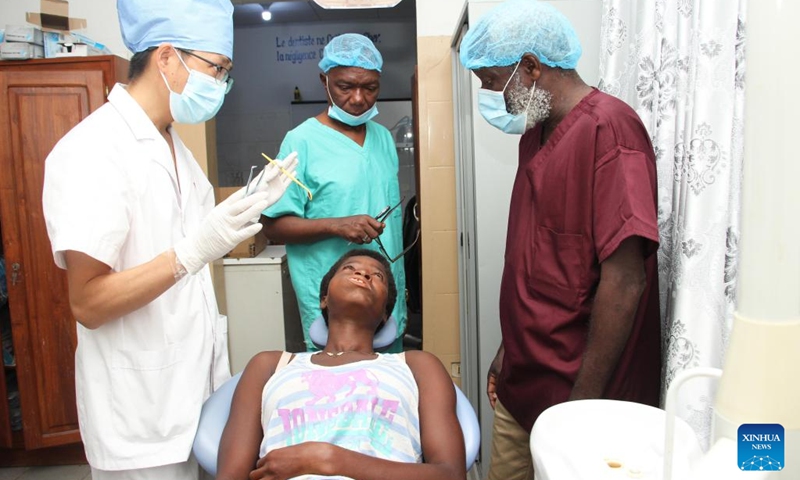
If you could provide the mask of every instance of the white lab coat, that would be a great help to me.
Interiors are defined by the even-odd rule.
[[[90,466],[104,470],[129,470],[183,462],[189,457],[203,400],[230,375],[227,347],[227,318],[219,315],[208,267],[193,276],[187,276],[145,307],[93,330],[77,325],[76,388],[80,428]],[[213,188],[175,131],[171,129],[178,171],[177,180],[169,146],[148,117],[122,85],[115,86],[108,98],[109,102],[90,115],[60,140],[46,160],[43,208],[56,264],[65,269],[64,251],[80,251],[112,267],[114,271],[123,271],[149,261],[194,231],[214,205]]]

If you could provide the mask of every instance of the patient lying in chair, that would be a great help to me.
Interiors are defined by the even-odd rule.
[[[262,352],[254,357],[245,368],[234,395],[230,415],[220,443],[217,478],[225,480],[270,479],[445,480],[466,479],[464,443],[456,414],[456,397],[451,379],[437,358],[427,352],[411,351],[399,354],[381,354],[373,351],[373,336],[393,310],[397,291],[387,260],[375,251],[354,250],[344,254],[321,281],[320,304],[329,329],[327,346],[321,352],[309,353]]]

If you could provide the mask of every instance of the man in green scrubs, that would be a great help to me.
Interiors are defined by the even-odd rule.
[[[392,260],[403,252],[402,225],[402,208],[396,208],[385,218],[375,219],[383,210],[399,204],[398,160],[394,139],[386,128],[370,120],[378,114],[376,103],[380,88],[380,74],[383,62],[380,53],[367,37],[356,34],[343,34],[332,39],[324,50],[320,78],[328,97],[329,105],[327,109],[289,132],[282,143],[278,158],[295,151],[304,161],[297,167],[296,178],[308,187],[312,195],[296,185],[291,185],[279,201],[263,212],[264,233],[272,240],[285,243],[292,282],[298,299],[306,345],[309,350],[316,349],[309,337],[309,327],[321,315],[319,292],[320,281],[331,265],[350,248],[374,248]],[[402,351],[402,338],[406,323],[405,276],[402,258],[398,258],[391,264],[400,297],[392,314],[398,326],[397,338],[388,351],[397,352]]]

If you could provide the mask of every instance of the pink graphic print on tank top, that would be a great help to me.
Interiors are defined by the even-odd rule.
[[[379,395],[380,383],[374,374],[365,369],[355,369],[350,371],[340,372],[321,370],[304,371],[301,378],[308,385],[307,398],[298,408],[278,408],[276,413],[281,420],[288,445],[293,445],[308,441],[325,441],[355,449],[367,442],[378,452],[388,456],[392,449],[391,439],[389,434],[399,405],[397,400],[383,398]]]

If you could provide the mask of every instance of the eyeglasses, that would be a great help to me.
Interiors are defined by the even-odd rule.
[[[379,236],[374,239],[378,246],[379,250],[392,264],[404,256],[409,251],[413,248],[419,239],[420,233],[418,229],[415,240],[401,252],[397,255],[393,257],[388,254]],[[401,205],[404,200],[404,196],[397,205],[392,206],[388,206],[380,213],[375,218],[376,220],[382,222],[397,208]]]
[[[201,60],[210,65],[215,69],[216,73],[214,77],[218,85],[226,84],[226,94],[231,90],[234,80],[230,75],[230,70],[199,55],[189,50],[177,48],[177,50]]]

